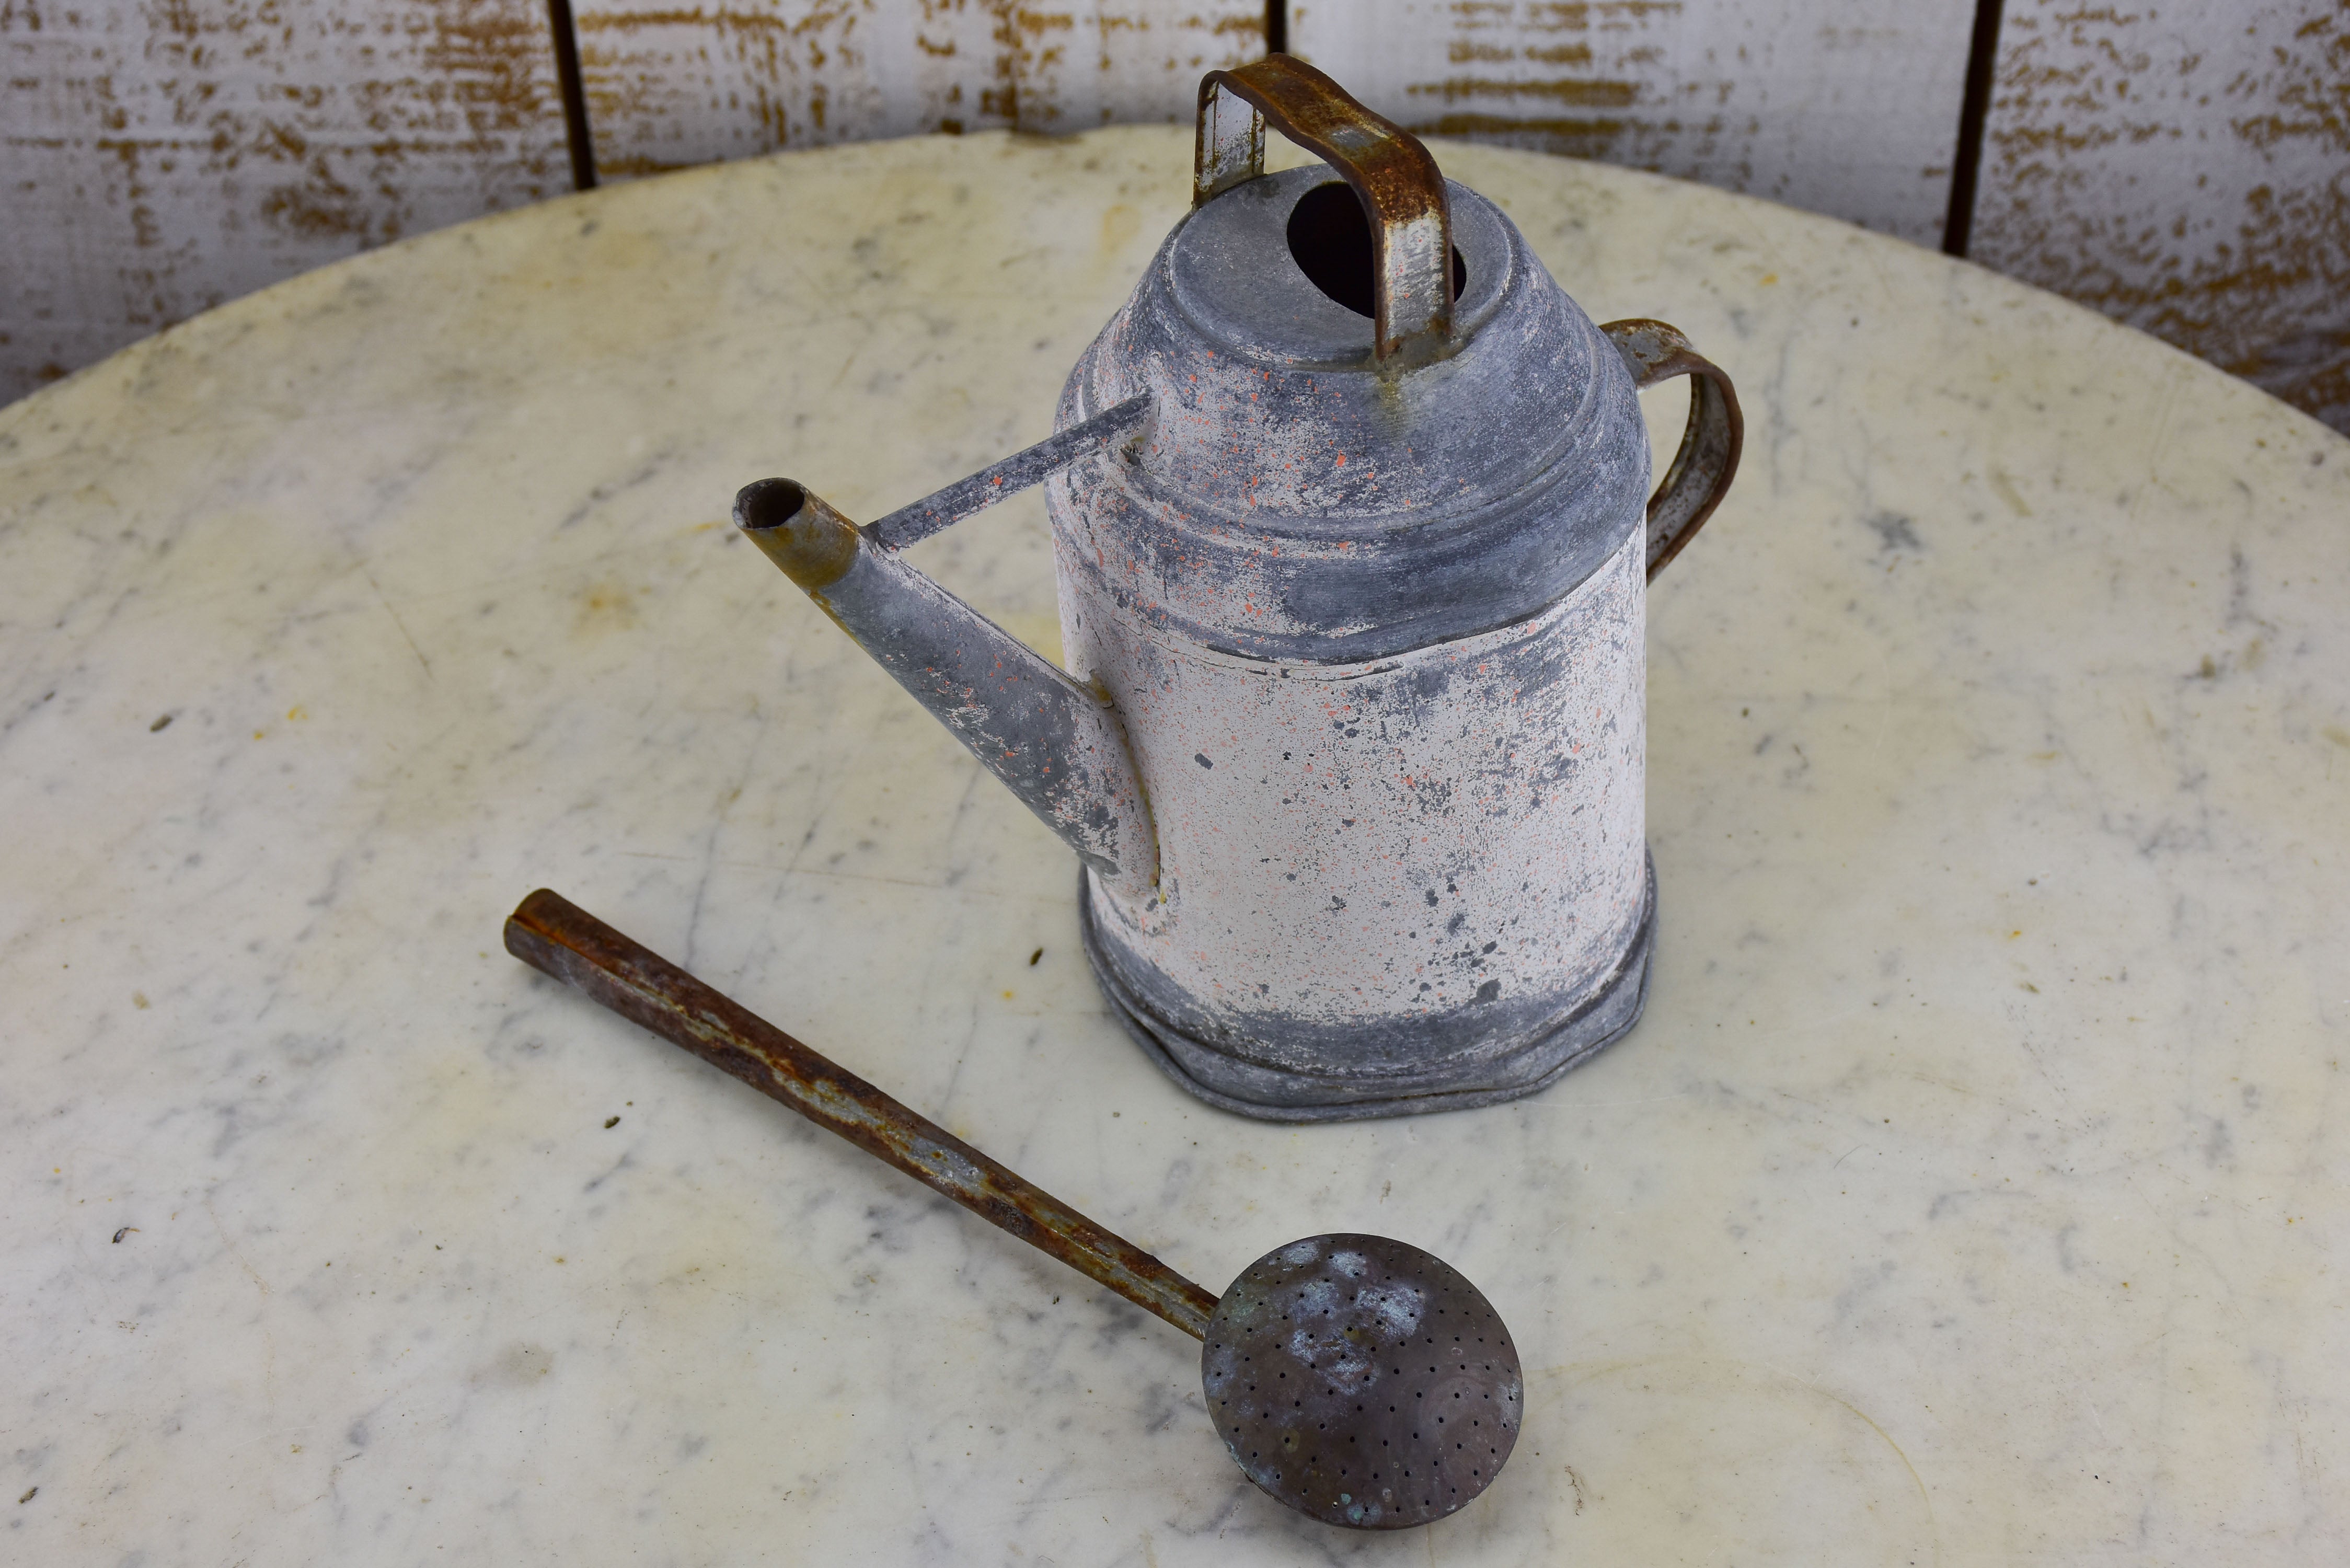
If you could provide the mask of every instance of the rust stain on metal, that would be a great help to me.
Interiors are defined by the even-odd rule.
[[[835,582],[855,563],[858,546],[858,528],[828,504],[787,479],[760,481],[743,489],[735,503],[738,524],[758,546],[798,587],[813,594]]]
[[[758,1016],[546,888],[525,898],[504,925],[504,945],[512,955],[588,994],[592,1000],[721,1068],[1010,1233],[1079,1271],[1195,1338],[1202,1338],[1217,1297]]]
[[[1342,175],[1360,203],[1371,244],[1375,301],[1374,352],[1381,360],[1449,353],[1453,285],[1449,280],[1453,252],[1445,182],[1432,157],[1416,138],[1366,108],[1329,77],[1294,57],[1279,54],[1231,71],[1210,72],[1200,83],[1194,188],[1194,205],[1263,174],[1264,133],[1268,126],[1321,157]]]
[[[1682,441],[1646,508],[1647,580],[1651,582],[1680,552],[1716,509],[1736,474],[1742,452],[1743,415],[1731,379],[1716,365],[1697,353],[1686,337],[1670,324],[1650,318],[1630,318],[1604,324],[1600,329],[1620,353],[1638,389],[1679,377],[1691,377],[1691,397]]]
[[[2172,0],[2171,4],[2083,5],[2073,0],[2007,0],[1970,252],[1974,257],[2159,336],[2350,432],[2350,0]]]

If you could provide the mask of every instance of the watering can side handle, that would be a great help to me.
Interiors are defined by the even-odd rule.
[[[1633,318],[1607,323],[1599,327],[1620,353],[1638,390],[1680,375],[1693,377],[1690,413],[1680,445],[1647,508],[1647,577],[1651,581],[1680,551],[1717,507],[1736,473],[1742,447],[1742,413],[1731,379],[1719,367],[1698,354],[1678,328],[1653,319]]]
[[[1363,207],[1373,244],[1375,358],[1410,364],[1443,356],[1451,347],[1453,250],[1446,182],[1430,152],[1413,134],[1367,109],[1326,74],[1287,54],[1275,54],[1238,67],[1207,72],[1200,83],[1195,151],[1194,208],[1263,173],[1265,125],[1323,158],[1347,181]]]

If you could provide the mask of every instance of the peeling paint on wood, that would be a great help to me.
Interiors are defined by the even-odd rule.
[[[2160,4],[2089,4],[2083,0],[2007,0],[1970,254],[1980,261],[2102,310],[2229,369],[2350,433],[2350,0],[2167,0]]]
[[[564,133],[545,5],[535,0],[0,0],[0,402],[210,306],[373,244],[567,190]],[[2160,335],[2350,431],[2350,0],[2008,0],[1974,232],[1974,256]],[[1940,236],[1972,6],[1860,0],[1292,0],[1291,45],[1407,126],[1651,169],[1827,213],[1929,244]],[[1200,75],[1261,54],[1264,9],[1253,0],[723,0],[706,5],[585,0],[577,9],[599,160],[608,174],[638,173],[793,146],[996,126],[1055,134],[1116,120],[1187,120]]]
[[[568,189],[563,126],[541,0],[0,0],[0,175],[9,194],[0,237],[0,402],[204,308],[372,245]]]
[[[576,0],[582,62],[600,173],[629,175],[795,147],[929,132],[1005,129],[1060,135],[1114,122],[1189,120],[1201,74],[1262,56],[1264,7],[1258,0],[1074,0],[1058,5],[1002,0],[727,0],[709,5],[660,5],[643,0]]]
[[[1825,213],[1924,244],[1940,243],[1973,6],[1911,0],[1295,0],[1289,31],[1292,49],[1330,73],[1373,109],[1423,134],[1456,135],[1650,170]]]

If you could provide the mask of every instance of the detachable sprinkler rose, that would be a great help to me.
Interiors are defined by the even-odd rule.
[[[1330,1524],[1376,1530],[1423,1524],[1454,1512],[1489,1487],[1512,1451],[1523,1417],[1523,1382],[1514,1347],[1496,1312],[1471,1282],[1432,1255],[1390,1238],[1336,1233],[1294,1241],[1250,1264],[1220,1299],[765,1021],[544,888],[527,897],[504,924],[504,944],[511,954],[725,1071],[1202,1342],[1203,1397],[1218,1432],[1249,1480],[1281,1502]]]

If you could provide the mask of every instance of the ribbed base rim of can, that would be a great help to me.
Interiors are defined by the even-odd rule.
[[[1360,1079],[1345,1085],[1349,1098],[1316,1101],[1312,1096],[1342,1085],[1316,1075],[1275,1074],[1283,1088],[1298,1095],[1297,1100],[1266,1101],[1242,1097],[1201,1082],[1170,1053],[1167,1035],[1196,1050],[1221,1054],[1219,1048],[1180,1031],[1145,1011],[1100,950],[1084,870],[1078,874],[1078,904],[1083,947],[1097,984],[1127,1033],[1158,1067],[1180,1087],[1207,1104],[1253,1118],[1285,1123],[1336,1122],[1429,1114],[1485,1106],[1539,1093],[1634,1028],[1646,1008],[1657,921],[1657,893],[1653,860],[1648,867],[1643,915],[1624,953],[1601,984],[1559,1015],[1550,1028],[1506,1059],[1512,1082],[1409,1092],[1388,1097],[1358,1097]],[[1532,1076],[1525,1076],[1530,1060],[1536,1064]]]

